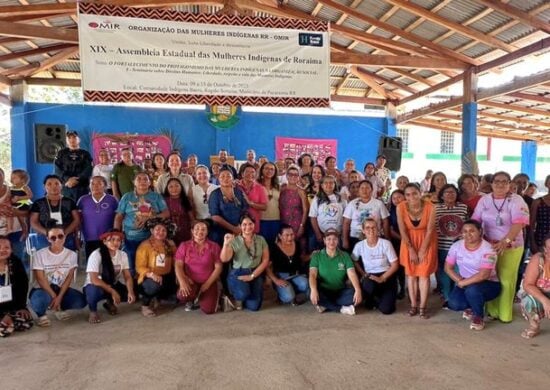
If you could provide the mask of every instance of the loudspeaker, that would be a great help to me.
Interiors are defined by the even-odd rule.
[[[392,171],[399,171],[401,166],[402,140],[400,137],[381,137],[379,147],[379,155],[385,155],[387,161],[385,167]]]
[[[67,125],[51,124],[35,124],[35,130],[34,134],[35,144],[35,158],[37,163],[53,163],[58,151],[66,146],[65,142],[67,127]]]

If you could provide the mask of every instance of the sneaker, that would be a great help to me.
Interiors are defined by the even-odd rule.
[[[235,309],[237,310],[241,310],[243,309],[243,305],[242,301],[235,300]]]
[[[442,309],[445,310],[450,310],[448,304],[447,300],[446,302],[445,300],[442,306]]]
[[[347,315],[355,315],[355,307],[352,305],[348,305],[350,306],[342,306],[340,312],[341,313]]]
[[[462,318],[467,320],[471,321],[473,316],[473,311],[470,309],[465,309],[462,314]]]
[[[326,308],[325,307],[320,305],[316,305],[315,307],[318,312],[321,313],[325,312],[326,310]]]
[[[187,302],[184,307],[184,310],[187,312],[191,312],[193,309],[193,302]]]
[[[470,328],[471,330],[480,331],[484,329],[485,325],[483,318],[475,316],[473,316],[470,324]]]

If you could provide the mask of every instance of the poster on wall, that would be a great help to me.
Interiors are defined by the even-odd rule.
[[[92,144],[94,163],[99,163],[99,151],[105,149],[109,151],[110,157],[110,163],[114,164],[121,161],[120,151],[124,148],[131,147],[133,151],[134,162],[141,164],[144,159],[152,158],[153,154],[159,152],[168,155],[172,149],[172,143],[169,137],[162,135],[142,135],[120,134],[94,134],[92,137]]]
[[[139,102],[186,104],[315,107],[328,107],[330,95],[330,44],[328,25],[325,21],[215,14],[195,14],[163,9],[133,8],[81,2],[79,6],[79,43],[83,93],[86,101]]]
[[[315,162],[324,165],[325,158],[329,156],[337,156],[337,139],[314,139],[300,138],[276,137],[276,159],[283,159],[287,157],[291,157],[297,160],[300,155],[304,153],[308,153],[312,155]]]

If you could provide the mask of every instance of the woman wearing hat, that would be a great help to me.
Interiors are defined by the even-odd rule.
[[[157,315],[151,305],[154,299],[161,298],[167,298],[171,295],[175,294],[176,289],[173,268],[173,259],[176,251],[176,247],[173,241],[168,238],[172,236],[175,226],[167,219],[155,218],[150,220],[146,223],[146,227],[150,230],[151,234],[150,238],[141,243],[137,250],[136,257],[136,270],[138,277],[137,281],[142,295],[142,305],[141,310],[143,315],[147,317],[153,317]]]
[[[124,233],[114,229],[105,233],[100,236],[101,243],[99,248],[94,251],[89,257],[86,271],[87,275],[84,287],[84,293],[90,310],[89,321],[92,325],[101,322],[101,320],[97,312],[97,305],[102,300],[107,300],[103,305],[110,315],[114,315],[118,312],[117,307],[121,302],[126,301],[131,304],[135,301],[135,297],[133,285],[133,279],[130,273],[128,257],[126,253],[119,249],[124,239]]]

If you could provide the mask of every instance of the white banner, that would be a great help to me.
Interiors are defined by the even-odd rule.
[[[295,103],[305,99],[321,100],[327,106],[330,95],[329,75],[330,55],[330,43],[327,31],[316,31],[213,24],[205,24],[166,20],[92,14],[88,14],[81,10],[79,21],[80,58],[83,88],[86,96],[94,96],[86,92],[100,92],[148,95],[192,95],[196,103],[213,103],[211,97],[232,97],[231,104],[260,104],[271,101],[264,98],[280,98],[275,105],[288,101],[290,105],[312,105]],[[218,103],[224,103],[223,99],[218,99]]]

